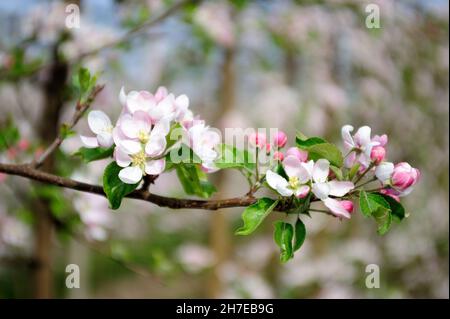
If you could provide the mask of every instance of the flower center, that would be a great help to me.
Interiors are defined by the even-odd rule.
[[[296,189],[298,188],[300,184],[298,178],[299,177],[294,176],[289,178],[289,187],[292,189]]]
[[[144,170],[146,161],[146,155],[144,151],[143,150],[131,156],[132,166],[137,166]]]
[[[141,143],[146,144],[148,142],[149,138],[149,137],[148,133],[142,130],[140,130],[138,134],[138,138]]]

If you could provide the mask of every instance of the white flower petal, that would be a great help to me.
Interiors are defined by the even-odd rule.
[[[169,118],[163,118],[157,122],[153,128],[150,134],[150,138],[152,138],[156,136],[163,137],[164,137],[169,133],[170,129],[170,122]]]
[[[141,143],[137,141],[129,140],[123,140],[119,145],[126,154],[132,155],[137,153],[141,151],[142,150]]]
[[[165,167],[165,159],[160,159],[158,160],[154,160],[146,162],[145,168],[145,172],[150,175],[158,175],[162,173],[164,171]]]
[[[80,138],[85,147],[90,148],[95,148],[99,146],[99,145],[98,141],[96,137],[89,137],[80,135]]]
[[[130,156],[123,151],[120,147],[116,147],[114,151],[114,158],[117,164],[121,167],[126,167],[130,165],[131,164],[131,160]]]
[[[269,169],[266,173],[266,179],[267,183],[281,195],[284,196],[290,196],[294,193],[291,189],[287,188],[288,184],[288,181],[281,176],[277,174],[270,170]]]
[[[164,151],[167,145],[166,140],[164,137],[160,137],[156,136],[157,137],[151,137],[149,141],[146,145],[145,148],[145,152],[149,157],[153,157],[161,155]]]
[[[127,184],[135,184],[139,182],[142,178],[143,174],[142,170],[139,167],[135,166],[128,166],[130,167],[123,168],[119,173],[119,179],[123,182]]]
[[[314,183],[312,186],[312,191],[316,197],[322,200],[328,198],[330,190],[328,183]]]
[[[349,125],[344,125],[341,130],[341,135],[343,139],[346,149],[348,150],[354,147],[355,145],[354,141],[351,135],[351,133],[354,129],[353,126]]]
[[[179,96],[175,99],[175,103],[178,109],[181,110],[186,110],[189,106],[189,98],[185,95],[184,94]]]
[[[92,132],[96,133],[94,134],[99,134],[103,132],[112,126],[109,118],[105,113],[101,111],[95,110],[96,111],[91,111],[88,116],[88,124]]]
[[[327,179],[329,172],[329,161],[325,159],[319,159],[314,165],[312,174],[313,178],[313,180],[317,183],[324,183]]]
[[[368,126],[362,126],[364,127],[360,127],[354,136],[355,142],[358,146],[364,146],[368,145],[371,141],[371,136],[370,138],[371,132],[371,128]]]
[[[114,143],[112,134],[108,133],[101,133],[97,135],[98,144],[102,147],[109,147],[113,145]]]
[[[338,217],[350,219],[351,218],[351,214],[342,206],[338,200],[330,198],[326,198],[323,202],[327,208],[329,208],[332,213],[336,216]]]
[[[139,128],[136,124],[133,118],[130,114],[126,114],[121,117],[120,128],[122,132],[126,137],[131,138],[137,138],[139,135]]]
[[[328,182],[329,187],[330,189],[329,194],[333,196],[341,197],[343,196],[353,189],[354,189],[354,185],[352,182],[344,181],[333,181],[335,180]]]
[[[382,162],[381,164],[376,167],[375,172],[376,177],[382,182],[386,185],[389,181],[394,170],[394,164],[390,162]]]

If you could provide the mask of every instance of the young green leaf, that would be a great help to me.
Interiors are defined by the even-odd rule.
[[[379,194],[373,193],[368,193],[361,189],[359,198],[360,196],[359,202],[361,211],[366,217],[370,216],[374,213],[380,208],[390,211],[391,209],[389,204],[384,198],[384,197]]]
[[[377,232],[379,235],[383,235],[387,233],[391,226],[392,222],[392,215],[391,211],[381,207],[380,207],[372,214],[375,219],[378,225]]]
[[[283,264],[293,257],[293,252],[292,241],[294,234],[293,226],[291,224],[280,221],[274,223],[275,228],[274,233],[274,240],[276,244],[280,247],[280,260]]]
[[[12,146],[13,146],[18,142],[20,138],[20,134],[18,129],[14,122],[13,118],[9,115],[6,120],[7,121],[0,121],[0,151],[6,150],[7,149]]]
[[[103,177],[103,189],[109,201],[110,205],[112,209],[117,209],[120,207],[123,197],[124,197],[136,189],[139,183],[135,184],[128,184],[124,183],[119,179],[118,174],[122,168],[115,163],[117,162],[111,162],[105,169]]]
[[[393,198],[390,196],[382,194],[380,194],[388,203],[390,207],[392,214],[393,219],[397,221],[397,222],[401,222],[404,219],[405,215],[405,210],[402,204],[398,202]]]
[[[94,148],[90,148],[82,147],[73,155],[81,157],[85,162],[90,162],[107,158],[112,156],[114,151],[114,147],[106,148],[100,147]]]
[[[302,133],[298,133],[296,139],[296,145],[301,149],[308,151],[308,157],[313,160],[317,160],[321,158],[327,159],[331,164],[339,168],[343,166],[343,156],[340,150],[334,145],[319,137],[314,137],[308,138],[304,135]]]
[[[300,132],[298,132],[296,138],[296,143],[298,147],[302,149],[306,149],[314,145],[319,144],[328,143],[327,141],[319,137],[314,137],[308,138],[303,134]]]
[[[244,223],[242,227],[237,230],[235,234],[240,235],[248,235],[255,231],[257,228],[270,212],[272,212],[278,203],[278,200],[274,200],[269,198],[261,198],[255,203],[247,207],[244,211],[242,215],[242,219]]]
[[[297,221],[295,225],[295,239],[293,247],[293,250],[294,252],[301,248],[302,244],[303,245],[306,235],[306,228],[303,222],[299,219],[297,219]]]
[[[343,163],[343,156],[340,150],[334,144],[326,143],[316,144],[312,146],[307,148],[308,154],[309,159],[316,160],[323,158],[329,161],[331,165],[338,167],[342,167]]]
[[[200,169],[199,165],[191,164],[180,163],[175,165],[177,175],[182,185],[185,192],[189,195],[193,195],[205,198],[209,198],[215,191],[216,193],[216,188],[208,181],[205,173]]]

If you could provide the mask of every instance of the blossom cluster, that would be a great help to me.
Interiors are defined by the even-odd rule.
[[[119,98],[123,109],[115,125],[113,125],[110,119],[104,112],[96,110],[89,113],[88,118],[88,124],[91,130],[96,135],[91,137],[81,136],[82,143],[89,148],[103,147],[107,148],[114,147],[114,160],[122,169],[119,174],[120,180],[127,184],[135,184],[140,182],[145,175],[159,175],[164,171],[166,164],[165,156],[169,150],[168,143],[173,137],[170,133],[173,127],[178,126],[182,133],[179,138],[190,147],[201,160],[204,170],[210,172],[215,170],[213,162],[219,156],[216,147],[220,141],[220,137],[189,109],[189,99],[185,94],[176,96],[163,87],[159,87],[155,94],[145,91],[132,91],[126,94],[124,88],[120,90]]]
[[[326,159],[308,160],[308,153],[293,146],[284,154],[278,151],[274,155],[275,159],[280,160],[285,173],[285,177],[269,169],[266,173],[266,180],[269,186],[282,196],[287,197],[295,196],[303,199],[311,193],[318,199],[336,216],[342,218],[350,218],[354,206],[352,201],[345,199],[338,199],[344,197],[357,187],[351,180],[338,180],[335,175],[330,169],[330,162]],[[357,169],[357,177],[362,177],[368,173],[373,173],[381,184],[379,189],[379,193],[387,195],[399,201],[399,197],[409,194],[420,177],[420,171],[405,162],[395,164],[385,161],[386,152],[387,136],[385,135],[371,137],[371,128],[367,126],[360,127],[355,134],[351,135],[354,128],[346,124],[341,131],[344,144],[344,148],[347,153],[344,166],[350,170]],[[258,146],[262,148],[265,142],[264,136],[253,137]],[[279,132],[275,140],[275,145],[283,147],[285,143],[279,143],[285,133]]]

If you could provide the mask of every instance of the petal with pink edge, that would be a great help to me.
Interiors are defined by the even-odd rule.
[[[164,171],[165,167],[165,159],[161,159],[159,160],[154,160],[146,162],[145,168],[145,172],[150,175],[158,175],[160,174]]]
[[[333,181],[335,180],[328,182],[329,188],[330,188],[329,193],[330,195],[340,197],[344,196],[346,194],[353,189],[354,189],[354,185],[352,182],[340,181]]]
[[[351,214],[342,206],[338,200],[330,198],[326,198],[328,199],[323,200],[324,205],[336,216],[342,218],[350,219],[351,218]]]

